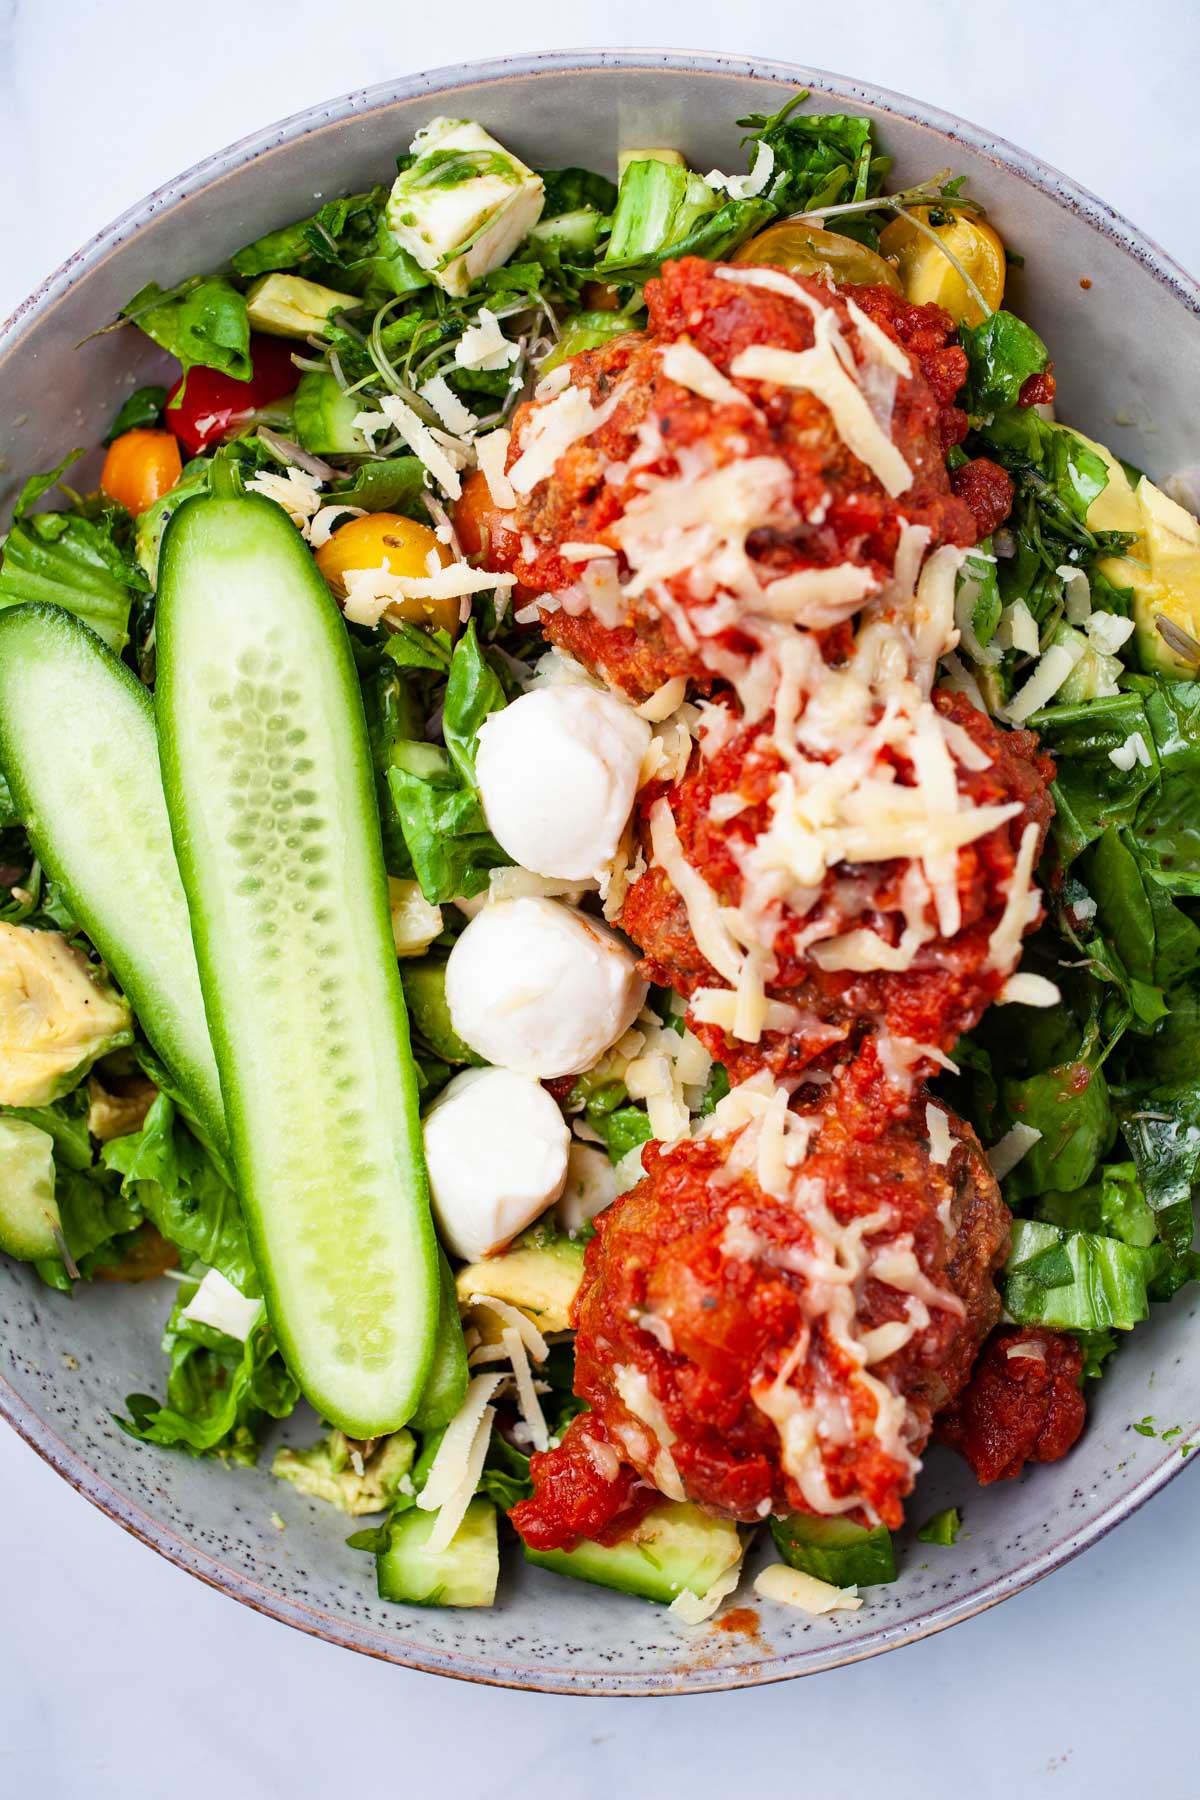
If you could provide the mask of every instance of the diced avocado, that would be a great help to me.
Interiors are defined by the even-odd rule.
[[[897,1577],[890,1531],[884,1526],[868,1528],[839,1517],[817,1517],[799,1514],[771,1520],[771,1531],[777,1548],[788,1566],[839,1587],[889,1583]]]
[[[739,1562],[743,1550],[738,1531],[731,1522],[710,1517],[688,1502],[665,1502],[648,1513],[629,1534],[611,1545],[584,1541],[571,1551],[536,1551],[525,1545],[524,1554],[529,1563],[575,1578],[668,1605],[686,1588],[702,1600],[718,1579]]]
[[[382,1599],[420,1605],[448,1607],[483,1607],[493,1605],[500,1573],[496,1507],[484,1497],[473,1498],[454,1537],[445,1549],[431,1554],[426,1545],[439,1514],[412,1507],[398,1514],[389,1522],[389,1546],[376,1557],[378,1592]]]
[[[665,147],[642,147],[621,151],[618,155],[618,181],[624,174],[626,169],[633,163],[641,161],[652,161],[686,168],[686,161],[682,153],[676,149]]]
[[[257,280],[246,293],[246,309],[251,328],[271,335],[301,339],[322,333],[329,318],[335,313],[356,308],[361,304],[358,298],[294,275],[270,273]]]
[[[570,1329],[570,1309],[582,1277],[585,1244],[537,1225],[517,1239],[507,1251],[460,1268],[454,1278],[460,1305],[467,1306],[473,1295],[480,1294],[509,1302],[530,1315],[543,1333]]]
[[[0,922],[0,1105],[29,1108],[44,1106],[76,1087],[100,1057],[133,1041],[132,1016],[127,1002],[103,978],[80,951],[61,934]]]
[[[1132,589],[1138,656],[1144,670],[1176,678],[1195,678],[1197,662],[1185,655],[1177,637],[1174,647],[1156,625],[1159,618],[1187,639],[1200,642],[1200,522],[1144,476],[1134,485],[1123,467],[1103,445],[1084,439],[1105,460],[1110,482],[1088,509],[1087,522],[1092,529],[1132,532],[1138,540],[1122,555],[1106,559],[1098,567],[1115,587]]]
[[[401,975],[410,1019],[416,1032],[433,1051],[447,1062],[458,1065],[485,1066],[484,1061],[454,1031],[445,994],[446,958],[439,956],[431,956],[403,965]]]
[[[54,1142],[48,1133],[23,1120],[0,1116],[0,1250],[20,1260],[33,1261],[57,1257],[57,1235],[61,1235],[61,1220],[55,1194]]]
[[[348,455],[369,453],[369,445],[364,435],[354,424],[354,419],[363,408],[362,398],[345,393],[331,373],[315,370],[301,375],[294,399],[294,425],[296,437],[304,449],[316,455]]]
[[[412,1468],[416,1445],[410,1432],[402,1429],[384,1438],[364,1457],[361,1448],[336,1428],[305,1450],[281,1449],[273,1461],[272,1474],[294,1486],[299,1492],[330,1503],[351,1516],[380,1512],[394,1500],[399,1487]]]
[[[416,135],[410,148],[415,160],[396,177],[387,206],[387,225],[399,245],[450,295],[462,296],[474,281],[503,263],[538,221],[545,200],[542,179],[474,121],[438,117]]]

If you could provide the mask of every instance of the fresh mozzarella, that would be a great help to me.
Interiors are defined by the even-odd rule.
[[[424,1118],[424,1145],[435,1217],[443,1243],[453,1255],[471,1263],[504,1246],[559,1198],[566,1181],[571,1140],[567,1126],[554,1100],[537,1081],[504,1068],[466,1070],[448,1084]]]
[[[468,925],[455,944],[447,964],[445,990],[454,1030],[487,1062],[539,1079],[585,1071],[629,1028],[644,1002],[647,986],[637,975],[635,958],[616,935],[591,918],[552,899],[529,897],[490,903]]]
[[[613,695],[573,683],[534,688],[490,716],[480,730],[476,772],[489,827],[507,853],[521,866],[545,876],[584,880],[595,878],[614,855],[634,804],[641,765],[650,741],[650,725]]]
[[[205,1325],[240,1342],[245,1342],[262,1312],[262,1299],[246,1297],[223,1275],[215,1269],[210,1269],[204,1276],[191,1300],[183,1310],[181,1317],[191,1322]]]

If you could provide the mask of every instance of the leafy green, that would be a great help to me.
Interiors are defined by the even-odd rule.
[[[13,520],[20,520],[29,513],[38,500],[60,483],[63,474],[77,462],[86,452],[81,448],[76,448],[67,454],[57,466],[49,471],[36,474],[28,478],[24,484],[13,510]],[[63,489],[73,499],[77,498],[70,489]]]
[[[998,1080],[998,1103],[989,1129],[992,1142],[1018,1122],[1042,1133],[1005,1180],[1005,1192],[1011,1203],[1054,1189],[1073,1191],[1086,1183],[1116,1137],[1117,1124],[1102,1063],[1107,1050],[1094,1023],[1082,1036],[1066,1013],[1049,1020],[1034,1015],[1031,1020],[1012,1020],[1007,1028],[1023,1034],[1025,1058],[1035,1072],[1022,1076],[1005,1072]],[[1011,1045],[1003,1065],[1013,1068]],[[1004,1010],[1016,1014],[1027,1010],[1015,1007]]]
[[[583,168],[570,167],[540,172],[545,192],[543,218],[549,218],[590,207],[603,215],[611,213],[617,201],[617,187],[607,177]]]
[[[478,733],[487,716],[503,708],[506,703],[505,689],[493,665],[479,644],[473,619],[454,649],[444,703],[443,734],[446,747],[464,782],[474,786]]]
[[[1098,1172],[1098,1179],[1070,1193],[1051,1190],[1039,1196],[1035,1208],[1036,1216],[1041,1220],[1067,1230],[1076,1230],[1112,1236],[1138,1248],[1149,1248],[1157,1239],[1157,1221],[1153,1210],[1146,1199],[1134,1163],[1124,1162],[1105,1165]]]
[[[27,1121],[49,1134],[53,1142],[56,1164],[59,1169],[83,1171],[91,1167],[93,1159],[91,1140],[87,1125],[88,1099],[86,1087],[82,1086],[47,1105],[34,1108],[3,1107],[4,1114]]]
[[[737,123],[751,134],[749,142],[768,144],[775,158],[766,195],[779,212],[820,214],[827,207],[870,199],[879,193],[891,161],[874,153],[872,121],[864,117],[839,114],[801,114],[796,111],[809,97],[806,91],[797,94],[774,115],[751,114]],[[857,219],[838,224],[871,243],[877,239],[877,221]]]
[[[699,214],[685,202],[679,206],[663,228],[665,234],[644,249],[619,250],[614,219],[614,234],[604,257],[595,264],[596,276],[639,286],[659,273],[664,260],[695,256],[714,261],[728,257],[737,247],[775,216],[775,206],[766,199],[733,200]],[[672,166],[655,163],[634,163],[625,174],[638,169],[666,169]],[[649,237],[648,231],[633,238],[634,244]],[[680,220],[688,219],[687,229],[680,230]]]
[[[121,1192],[185,1255],[217,1270],[245,1295],[257,1295],[260,1289],[237,1197],[207,1151],[187,1127],[169,1095],[161,1092],[151,1107],[142,1130],[106,1143],[100,1157],[105,1167],[120,1175]]]
[[[118,1260],[120,1252],[119,1241],[143,1222],[139,1206],[122,1196],[118,1182],[96,1166],[81,1170],[66,1167],[56,1154],[55,1197],[60,1215],[63,1237],[71,1259],[81,1276],[87,1278],[100,1266]],[[39,1261],[36,1267],[45,1284],[69,1293],[72,1283],[67,1267],[58,1257]]]
[[[1148,1288],[1166,1258],[1161,1245],[1143,1249],[1112,1237],[1076,1230],[1063,1230],[1045,1222],[1019,1219],[1013,1224],[1012,1247],[1000,1283],[1006,1311],[1018,1324],[1042,1324],[1057,1329],[1086,1331],[1129,1330],[1149,1315]]]
[[[1133,825],[1142,797],[1157,784],[1159,768],[1153,746],[1154,740],[1142,698],[1134,691],[1069,707],[1053,707],[1037,718],[1044,747],[1056,758],[1057,776],[1052,790],[1057,807],[1052,831],[1061,862],[1066,868],[1110,827],[1121,828]],[[1121,770],[1111,761],[1111,751],[1122,747],[1134,733],[1141,735],[1153,758],[1148,768],[1136,759],[1129,770]]]
[[[961,1519],[957,1507],[949,1507],[934,1514],[919,1528],[916,1535],[919,1542],[951,1548],[956,1543],[961,1527]]]
[[[342,278],[375,253],[381,202],[386,190],[379,189],[327,202],[313,215],[266,234],[234,254],[231,261],[235,273],[246,280],[268,272],[298,270],[312,279],[329,281],[335,276]]]
[[[599,1079],[585,1075],[576,1081],[567,1102],[569,1110],[582,1109],[588,1124],[601,1139],[611,1161],[615,1164],[636,1147],[650,1140],[652,1133],[646,1109],[631,1104],[625,1084],[617,1079]]]
[[[160,1406],[152,1397],[136,1393],[126,1397],[129,1419],[117,1417],[116,1423],[131,1436],[153,1444],[181,1448],[195,1455],[212,1454],[233,1462],[252,1465],[257,1457],[257,1436],[266,1418],[288,1417],[299,1399],[299,1389],[278,1356],[268,1324],[262,1317],[242,1344],[212,1328],[183,1318],[183,1311],[196,1289],[190,1284],[182,1288],[161,1343],[169,1362],[166,1404]]]
[[[152,428],[157,426],[167,399],[167,389],[161,386],[151,385],[136,390],[124,401],[114,418],[104,442],[108,444],[128,430]]]
[[[363,463],[348,480],[332,485],[327,498],[329,503],[344,502],[368,512],[386,511],[399,513],[423,523],[428,518],[423,499],[425,472],[419,459],[410,455]]]
[[[1194,983],[1185,983],[1171,994],[1169,1013],[1151,1038],[1139,1038],[1116,1082],[1113,1097],[1123,1133],[1147,1199],[1155,1213],[1160,1237],[1177,1256],[1189,1251],[1194,1230],[1192,1190],[1200,1176],[1200,991]]]
[[[1047,347],[1029,325],[1009,312],[1000,309],[977,326],[959,326],[959,341],[968,358],[967,382],[957,401],[970,415],[988,417],[1016,403],[1023,384],[1032,375],[1044,371],[1050,361]]]
[[[244,297],[225,277],[195,277],[169,292],[152,282],[143,287],[122,310],[122,317],[132,322],[162,348],[178,358],[185,372],[192,366],[205,366],[245,382],[252,374],[249,321]]]
[[[35,601],[56,605],[78,616],[118,655],[127,644],[130,607],[135,596],[149,592],[149,584],[123,544],[128,522],[122,510],[108,507],[89,519],[74,511],[50,511],[33,514],[26,509],[55,483],[61,469],[27,483],[4,544],[0,578],[0,607]]]
[[[387,780],[413,870],[427,900],[436,904],[461,896],[468,897],[482,891],[488,884],[489,871],[510,861],[488,830],[476,789],[465,784],[448,756],[437,747],[423,744],[396,747],[396,763],[387,771]],[[419,769],[401,766],[407,754],[415,762],[420,751]]]

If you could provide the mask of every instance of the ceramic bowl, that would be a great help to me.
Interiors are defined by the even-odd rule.
[[[1087,1434],[1068,1459],[1017,1482],[979,1491],[961,1464],[933,1453],[910,1512],[916,1522],[952,1501],[962,1506],[966,1532],[953,1550],[901,1540],[901,1579],[871,1592],[861,1612],[816,1619],[750,1602],[722,1624],[687,1630],[662,1609],[527,1568],[509,1555],[494,1611],[422,1611],[377,1602],[369,1559],[344,1548],[345,1520],[275,1482],[266,1470],[233,1470],[133,1443],[111,1421],[125,1394],[162,1380],[158,1340],[167,1302],[159,1286],[121,1290],[100,1284],[70,1300],[41,1288],[26,1268],[0,1262],[0,1413],[80,1492],[151,1547],[242,1602],[333,1642],[411,1667],[485,1682],[576,1693],[686,1692],[778,1680],[872,1655],[958,1622],[1037,1579],[1098,1539],[1176,1474],[1200,1422],[1198,1302],[1186,1293],[1139,1331],[1095,1392]],[[802,84],[819,110],[868,112],[896,163],[897,186],[946,168],[963,174],[1025,266],[1012,274],[1012,300],[1053,346],[1062,414],[1161,477],[1191,459],[1200,409],[1200,289],[1130,225],[1082,190],[1009,145],[921,104],[802,68],[693,54],[608,51],[513,59],[414,76],[320,105],[217,154],[132,209],[66,263],[0,331],[0,514],[26,473],[52,466],[74,445],[98,442],[123,394],[153,376],[155,352],[131,332],[88,339],[148,279],[168,285],[331,196],[382,181],[416,127],[437,112],[478,117],[535,167],[580,162],[611,167],[620,144],[677,143],[694,167],[739,167],[737,117],[774,108]],[[1183,1431],[1168,1443],[1133,1430],[1145,1418]]]

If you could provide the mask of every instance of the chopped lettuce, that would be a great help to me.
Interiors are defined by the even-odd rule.
[[[1166,1259],[1161,1245],[1145,1249],[1111,1237],[1078,1230],[1065,1230],[1041,1221],[1019,1219],[1014,1222],[1011,1251],[1000,1282],[1006,1313],[1019,1324],[1040,1324],[1056,1329],[1085,1331],[1128,1330],[1149,1316],[1149,1288]]]
[[[122,310],[122,318],[135,324],[158,345],[178,359],[186,372],[192,366],[205,366],[244,382],[251,377],[250,329],[244,296],[224,277],[195,277],[168,291],[151,282],[142,288]]]

